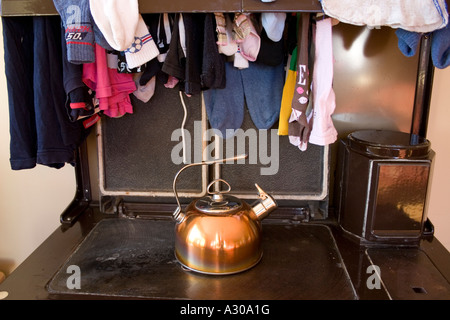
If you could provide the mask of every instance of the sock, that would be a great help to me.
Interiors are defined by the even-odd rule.
[[[227,39],[226,30],[226,22],[225,18],[224,13],[220,12],[221,13],[214,13],[215,17],[216,24],[217,40],[217,45],[222,46],[226,45],[228,41]]]
[[[167,89],[168,88],[172,89],[179,83],[179,79],[171,75],[169,75],[167,81],[164,85]]]
[[[235,13],[235,16],[233,22],[233,32],[234,38],[237,43],[240,43],[247,37],[251,30],[251,23],[247,13]]]
[[[260,35],[261,40],[261,44],[257,59],[257,62],[272,66],[276,66],[284,62],[284,41],[280,40],[276,42],[271,40],[267,35],[263,28]]]
[[[247,17],[246,23],[249,30],[248,33],[239,44],[241,51],[242,56],[251,62],[256,61],[260,48],[261,44],[261,40],[252,23],[250,17]]]
[[[238,68],[239,69],[244,69],[249,67],[249,61],[241,54],[241,50],[239,45],[238,44],[236,53],[234,55],[234,67]]]
[[[284,65],[282,62],[277,66],[270,66],[256,62],[250,64],[249,68],[240,70],[244,91],[245,99],[249,113],[253,122],[258,129],[270,129],[278,119],[282,96],[284,81]]]
[[[118,51],[125,51],[134,42],[135,33],[139,20],[139,16],[138,0],[123,0],[119,1],[111,0],[89,0],[90,8],[93,19],[108,43],[112,48]]]
[[[444,69],[450,65],[450,28],[448,24],[445,28],[434,31],[432,35],[431,44],[431,55],[434,66],[440,69]]]
[[[285,83],[283,89],[280,111],[279,120],[278,131],[278,135],[288,135],[289,121],[292,109],[292,102],[295,89],[296,79],[296,71],[297,53],[297,49],[294,50],[288,61],[286,68],[287,71]]]
[[[226,32],[227,40],[226,45],[220,45],[218,46],[219,52],[227,56],[231,56],[235,54],[238,50],[238,46],[235,40],[234,40],[232,28],[233,28],[232,22],[230,17],[227,13],[225,16],[226,22]]]
[[[158,74],[161,69],[161,65],[159,61],[156,59],[152,59],[151,61],[147,62],[143,68],[143,72],[140,78],[139,83],[141,85],[145,85],[152,78]]]
[[[396,29],[395,33],[398,39],[398,47],[403,54],[407,57],[411,57],[414,56],[417,50],[421,38],[421,34],[416,32],[407,31],[402,29]]]
[[[68,93],[68,100],[70,108],[70,112],[69,117],[72,122],[76,121],[80,118],[92,115],[95,113],[94,106],[92,102],[92,98],[89,93],[89,88],[86,86],[83,87],[79,87]]]
[[[134,40],[130,47],[125,51],[125,55],[128,66],[131,69],[138,67],[155,58],[159,55],[159,51],[154,40],[147,27],[141,15],[139,15],[139,20],[135,34]]]
[[[313,96],[313,116],[311,120],[312,127],[309,142],[314,144],[323,146],[335,142],[337,138],[337,132],[335,128],[331,116],[336,108],[335,95],[332,87],[333,83],[333,61],[332,38],[332,22],[330,18],[316,21],[314,71],[312,84]]]
[[[117,52],[116,58],[117,56],[117,63],[114,69],[116,69],[120,73],[132,73],[130,74],[138,73],[142,72],[143,68],[144,67],[140,66],[132,68],[128,65],[125,51],[119,52],[115,51]],[[111,61],[108,61],[108,65],[111,62],[111,66],[113,62],[112,58]]]
[[[286,17],[286,13],[278,12],[263,12],[261,15],[261,19],[262,25],[269,39],[275,42],[281,41],[283,34],[285,25]]]
[[[289,120],[292,110],[292,103],[296,81],[297,59],[297,53],[298,37],[297,35],[300,13],[294,13],[287,16],[287,26],[286,49],[288,52],[288,59],[286,67],[286,78],[284,86],[280,111],[278,130],[278,135],[288,135]]]
[[[310,80],[309,79],[309,47],[310,13],[301,13],[299,27],[302,28],[298,30],[299,39],[298,37],[297,66],[296,83],[292,103],[292,110],[289,121],[288,133],[291,144],[296,145],[302,151],[306,150],[307,144],[311,129],[307,113],[309,101]]]
[[[90,18],[93,26],[94,36],[95,40],[94,38],[95,43],[99,45],[103,48],[108,51],[115,51],[114,48],[111,47],[103,35],[101,31],[97,25],[96,24],[94,19],[93,18],[91,12],[90,14]]]
[[[155,76],[151,78],[148,82],[143,85],[140,84],[140,75],[136,74],[134,78],[136,85],[137,88],[133,93],[134,96],[145,103],[149,101],[152,97],[154,95],[156,82],[156,78]]]
[[[227,131],[227,129],[238,130],[241,126],[244,119],[244,91],[240,71],[230,62],[226,62],[225,67],[227,83],[225,89],[211,89],[203,91],[204,102],[209,122],[212,128],[219,130],[224,138],[229,138],[234,135],[234,131]]]
[[[71,2],[62,0],[53,0],[55,7],[60,15],[65,31],[65,38],[67,49],[67,58],[69,62],[76,64],[91,63],[95,61],[94,35],[93,24],[91,18],[89,4],[88,0],[75,1]]]

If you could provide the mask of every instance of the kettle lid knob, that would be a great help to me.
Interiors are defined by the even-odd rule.
[[[210,196],[204,197],[196,201],[195,208],[200,211],[204,213],[213,214],[222,214],[231,213],[241,208],[243,203],[238,199],[234,197],[230,196],[224,196],[225,193],[229,193],[231,191],[231,187],[228,182],[222,179],[215,179],[207,186],[207,191]],[[225,183],[228,188],[224,190],[220,190],[218,186],[215,191],[211,191],[211,187],[220,182]]]

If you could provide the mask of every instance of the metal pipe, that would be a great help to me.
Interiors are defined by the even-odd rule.
[[[434,72],[434,67],[431,58],[431,46],[432,34],[426,34],[428,35],[423,35],[420,43],[420,47],[418,67],[416,86],[415,92],[414,105],[411,125],[410,138],[410,145],[418,145],[420,138],[426,138],[428,122]]]

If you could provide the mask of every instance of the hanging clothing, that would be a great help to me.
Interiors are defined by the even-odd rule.
[[[125,51],[131,46],[135,39],[135,32],[139,22],[139,5],[137,0],[107,1],[109,0],[89,0],[89,4],[91,15],[95,24],[99,29],[106,41],[114,50],[121,51]]]
[[[313,115],[310,121],[312,129],[309,139],[309,143],[324,146],[333,143],[337,140],[337,132],[335,128],[331,117],[336,107],[335,94],[333,88],[333,61],[332,32],[332,19],[328,18],[319,20],[316,23],[314,47],[315,45],[315,54],[312,83],[313,109]]]
[[[95,36],[94,33],[89,4],[89,0],[82,0],[75,2],[63,0],[53,0],[54,5],[61,18],[64,29],[64,39],[66,43],[67,58],[70,63],[79,64],[95,62],[94,43]]]
[[[163,13],[159,15],[158,20],[158,24],[156,29],[157,39],[157,43],[160,54],[158,57],[158,62],[164,62],[166,56],[168,51],[171,40],[173,25],[173,14]],[[152,27],[149,23],[151,30],[152,32]]]
[[[295,88],[297,64],[297,50],[298,40],[297,35],[300,13],[294,13],[286,17],[287,34],[286,39],[286,49],[288,56],[287,63],[285,68],[286,72],[286,77],[283,89],[278,128],[278,135],[288,135],[289,119],[292,109],[292,102]]]
[[[166,33],[171,31],[172,26],[168,14],[147,14],[142,16],[148,28],[151,35],[155,35],[153,39],[157,45],[159,53],[156,59],[152,59],[140,67],[142,74],[139,79],[138,86],[148,88],[149,81],[157,76],[162,81],[167,81],[167,78],[165,74],[161,72],[161,68],[168,50],[171,34],[167,37]],[[163,20],[162,16],[166,17]]]
[[[370,0],[320,0],[324,13],[329,16],[337,19],[342,22],[357,25],[366,25],[374,28],[382,26],[388,26],[394,28],[400,28],[414,32],[430,32],[445,27],[448,23],[448,14],[445,0],[380,0],[376,1]]]
[[[219,130],[224,138],[229,138],[235,135],[235,130],[240,128],[244,119],[245,104],[246,104],[251,118],[253,122],[258,129],[270,129],[278,119],[279,111],[284,80],[284,67],[283,63],[276,66],[271,66],[255,62],[250,63],[249,67],[244,69],[239,69],[234,66],[233,62],[225,62],[226,74],[226,87],[222,89],[212,89],[204,91],[203,93],[208,119],[212,128]]]
[[[400,28],[395,31],[395,33],[398,39],[398,47],[403,54],[407,57],[411,57],[415,55],[422,35],[421,33],[413,32],[405,30],[404,30]]]
[[[434,31],[432,35],[431,48],[431,55],[434,66],[440,69],[444,69],[450,65],[450,27],[448,24],[445,28]]]
[[[159,51],[155,42],[146,24],[141,15],[139,15],[137,27],[135,33],[134,40],[130,46],[125,50],[125,56],[128,67],[131,69],[141,66],[155,58],[159,55]]]
[[[430,34],[431,38],[431,56],[433,65],[440,69],[444,69],[450,65],[450,27],[448,24],[446,27],[435,31]],[[402,29],[397,29],[395,33],[398,39],[398,47],[403,54],[407,57],[411,57],[415,55],[417,51],[422,35],[421,33],[407,31]]]
[[[233,33],[233,25],[229,14],[219,13],[215,13],[216,21],[216,25],[223,24],[222,26],[217,26],[218,31],[217,32],[217,38],[218,38],[217,42],[219,53],[220,53],[226,56],[232,56],[236,53],[238,49],[238,45],[234,38]]]
[[[67,55],[68,52],[65,40],[65,31],[63,26],[62,28],[62,41],[61,39],[62,47],[63,79],[64,88],[66,95],[66,100],[65,104],[69,119],[73,122],[93,115],[99,111],[94,102],[95,101],[93,92],[82,82],[82,70],[83,68],[81,64],[76,64],[69,62]]]
[[[184,13],[175,15],[174,23],[174,27],[168,52],[161,70],[170,76],[169,78],[172,82],[179,83],[173,79],[176,79],[181,82],[181,89],[188,95],[200,94],[204,90],[212,88],[223,88],[225,84],[225,60],[220,55],[216,46],[214,17],[213,13],[203,14]]]
[[[216,44],[215,31],[215,19],[213,14],[206,14],[204,22],[204,39],[201,75],[201,84],[202,90],[207,90],[213,88],[225,88],[226,84],[225,61],[225,56],[221,55]]]
[[[185,69],[184,90],[187,95],[200,94],[202,88],[201,79],[203,54],[204,38],[205,14],[201,13],[186,13],[182,14],[184,23],[185,33],[186,60]]]
[[[179,22],[181,13],[176,13],[174,19],[173,29],[172,33],[168,51],[161,69],[163,72],[180,80],[184,80],[185,76],[185,59],[184,52],[181,46],[180,39],[180,33]]]
[[[283,12],[262,12],[261,15],[261,22],[264,29],[269,39],[275,42],[281,41],[283,36],[287,14]]]
[[[285,136],[289,134],[288,130],[289,126],[289,120],[292,110],[292,102],[294,94],[296,81],[297,59],[297,48],[295,48],[292,54],[289,58],[286,65],[286,78],[283,89],[282,98],[280,109],[279,121],[278,130],[278,135]]]
[[[307,112],[310,99],[310,78],[309,55],[310,33],[310,13],[301,13],[300,17],[298,37],[297,62],[296,82],[292,102],[292,111],[289,120],[289,126],[288,131],[290,143],[296,146],[302,151],[306,150],[311,130],[311,126]]]
[[[5,65],[10,119],[10,162],[12,170],[30,169],[39,164],[55,168],[61,168],[67,163],[75,164],[74,151],[83,140],[86,134],[81,122],[70,122],[65,105],[66,95],[63,84],[62,65],[61,18],[53,17],[2,17]]]
[[[241,39],[235,40],[238,42],[241,55],[248,61],[253,62],[257,60],[261,45],[261,39],[258,33],[255,28],[254,24],[252,20],[254,14],[248,14],[246,19],[246,23],[242,23],[237,29],[236,24],[240,17],[246,16],[245,14],[241,14],[238,19],[235,19],[234,26],[235,36],[237,35],[236,30],[241,30],[243,26],[247,26],[244,29],[247,31],[241,31]]]
[[[282,38],[278,41],[274,41],[269,38],[264,28],[260,34],[260,39],[261,43],[259,52],[256,61],[267,65],[276,66],[285,61],[285,57],[284,42]]]
[[[128,73],[118,73],[116,68],[108,68],[107,55],[106,50],[96,43],[95,51],[96,55],[96,63],[83,64],[83,82],[96,93],[96,97],[99,101],[99,107],[105,115],[115,118],[120,117],[127,113],[133,113],[133,108],[129,95],[137,89],[132,75]]]

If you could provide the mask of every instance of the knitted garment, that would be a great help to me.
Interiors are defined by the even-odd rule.
[[[366,25],[369,27],[389,26],[393,28],[401,28],[405,30],[416,32],[430,32],[445,27],[448,22],[448,14],[445,0],[380,0],[376,1],[370,0],[320,0],[323,9],[326,15],[333,17],[343,22],[356,25]]]
[[[88,0],[75,1],[59,0],[53,0],[54,5],[60,16],[65,30],[65,39],[67,47],[67,58],[69,62],[76,64],[90,63],[95,61],[94,44],[94,31],[91,19],[90,9]]]

